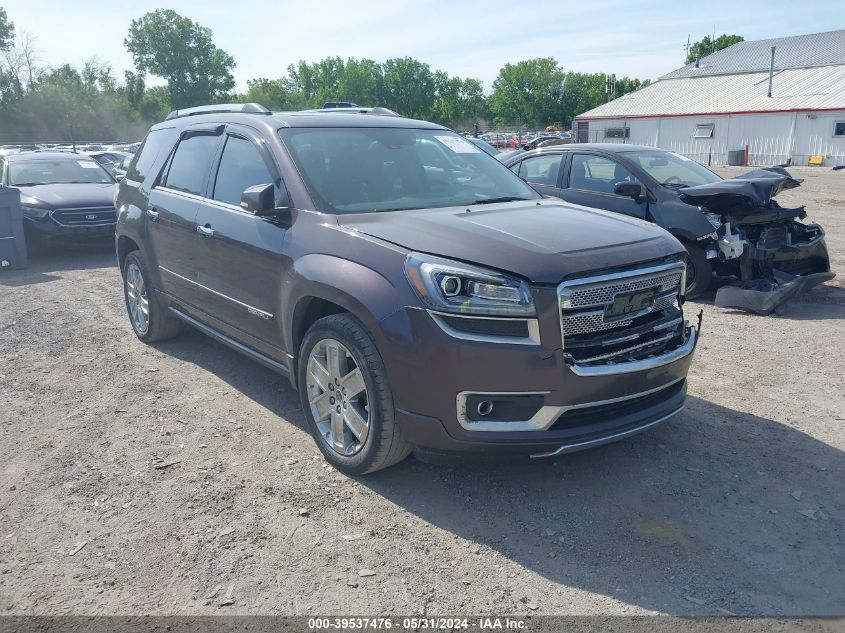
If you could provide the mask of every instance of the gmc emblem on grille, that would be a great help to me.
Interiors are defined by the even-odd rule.
[[[656,288],[623,293],[619,293],[614,296],[613,303],[606,307],[604,313],[605,318],[615,318],[642,311],[652,306]]]
[[[97,220],[98,218],[99,217],[95,214],[89,214],[85,215],[85,217],[86,220]]]

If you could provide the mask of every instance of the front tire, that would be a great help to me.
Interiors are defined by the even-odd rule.
[[[314,323],[305,335],[300,351],[297,376],[301,402],[313,436],[323,455],[335,468],[349,475],[370,473],[398,463],[410,453],[410,447],[402,438],[400,428],[396,422],[393,400],[382,359],[371,338],[360,322],[349,314],[335,314],[323,318]]]
[[[127,310],[131,324],[136,335],[142,342],[149,343],[175,337],[181,331],[181,323],[178,318],[173,317],[168,314],[152,284],[145,258],[141,252],[137,250],[129,253],[124,261],[123,276],[124,293]]]
[[[706,257],[704,250],[696,244],[688,242],[682,242],[687,252],[684,257],[687,269],[687,281],[685,298],[689,299],[693,299],[697,298],[707,291],[712,283],[713,271],[712,265]]]

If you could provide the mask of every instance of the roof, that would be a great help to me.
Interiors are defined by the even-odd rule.
[[[592,150],[604,153],[616,154],[640,151],[651,152],[659,152],[668,151],[650,146],[616,143],[579,143],[573,144],[557,145],[539,148],[527,151],[521,149],[501,153],[495,156],[499,161],[509,166],[518,159],[524,156],[533,156],[555,154],[567,152],[579,152]]]
[[[663,79],[579,115],[576,119],[670,116],[828,110],[845,110],[845,65],[783,70],[774,74],[772,97],[767,97],[768,83],[768,71],[752,73]]]
[[[448,129],[434,123],[401,117],[370,112],[352,112],[341,109],[328,109],[324,110],[293,112],[274,112],[268,115],[259,113],[222,113],[198,114],[173,118],[154,125],[153,129],[180,127],[198,124],[221,123],[239,123],[255,127],[268,126],[275,128],[289,128],[311,127],[318,128],[333,127],[337,128],[366,127],[414,128],[443,130]]]
[[[8,162],[46,160],[55,160],[59,159],[72,160],[86,160],[95,161],[92,157],[87,154],[67,152],[30,151],[32,152],[23,152],[9,155],[5,157]]]
[[[845,64],[845,29],[828,32],[752,41],[740,42],[702,58],[697,69],[694,62],[661,77],[660,80],[677,78],[764,71],[768,71],[771,63],[771,47],[776,47],[775,58],[775,66],[776,70],[814,67]]]

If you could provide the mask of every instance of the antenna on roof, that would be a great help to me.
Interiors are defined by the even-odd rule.
[[[686,44],[684,47],[685,53],[685,59],[687,58],[689,54],[690,44],[690,34],[688,34],[688,36]]]

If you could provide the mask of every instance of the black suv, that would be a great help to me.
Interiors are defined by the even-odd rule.
[[[683,320],[684,268],[681,244],[667,232],[645,222],[543,198],[499,162],[453,132],[434,124],[402,118],[380,108],[272,113],[255,104],[179,110],[151,129],[118,189],[117,251],[129,315],[136,335],[146,343],[173,336],[187,323],[288,377],[299,393],[313,435],[328,461],[347,473],[367,473],[397,462],[413,450],[423,453],[517,452],[533,456],[551,456],[602,444],[648,429],[681,411],[698,328]]]

